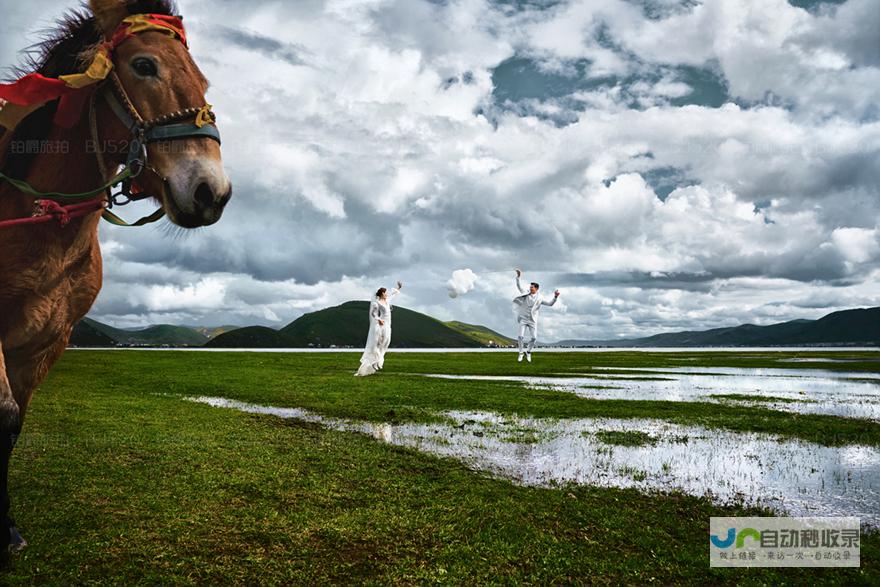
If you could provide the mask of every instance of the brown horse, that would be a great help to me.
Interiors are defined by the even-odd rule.
[[[128,116],[161,122],[189,117],[189,128],[197,112],[204,112],[207,82],[189,54],[181,28],[180,38],[151,29],[138,30],[112,49],[113,76],[91,88],[91,108],[82,107],[79,121],[67,128],[57,123],[58,100],[49,102],[23,119],[13,130],[0,134],[0,171],[9,177],[23,180],[43,192],[87,192],[103,185],[128,158],[124,146],[132,142],[132,133],[118,107],[122,102]],[[9,515],[7,476],[10,456],[33,392],[65,349],[74,325],[89,311],[102,285],[102,263],[97,231],[102,212],[97,210],[63,225],[53,222],[0,229],[0,547],[2,555],[25,545]],[[188,228],[216,223],[231,194],[231,184],[222,167],[219,141],[192,132],[170,138],[155,138],[145,147],[148,164],[135,181],[138,189],[153,196],[174,224]],[[97,51],[131,15],[174,15],[174,7],[166,0],[90,0],[90,12],[69,14],[56,35],[39,46],[40,54],[29,66],[47,78],[83,72]],[[35,198],[0,180],[0,220],[30,216]],[[117,99],[115,112],[113,101],[104,94],[112,94]]]

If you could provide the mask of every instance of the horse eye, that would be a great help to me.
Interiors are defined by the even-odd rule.
[[[140,57],[135,59],[131,62],[131,66],[137,75],[144,77],[154,77],[158,74],[156,63],[151,59]]]

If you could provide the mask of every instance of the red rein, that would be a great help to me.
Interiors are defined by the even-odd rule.
[[[105,204],[104,200],[96,200],[66,205],[62,205],[54,201],[41,199],[35,201],[33,216],[0,221],[0,229],[8,227],[57,221],[61,227],[66,226],[72,219],[88,215],[104,208]]]

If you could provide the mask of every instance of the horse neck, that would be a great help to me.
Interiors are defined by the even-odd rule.
[[[45,139],[13,142],[5,135],[0,143],[0,149],[4,154],[0,160],[1,165],[7,154],[15,149],[23,149],[28,152],[37,151],[25,177],[15,179],[23,179],[39,191],[48,192],[75,193],[89,191],[100,185],[103,180],[99,172],[86,117],[71,128],[67,129],[55,125]],[[71,220],[70,224],[62,228],[53,222],[40,225],[25,226],[24,230],[30,231],[39,230],[41,239],[61,239],[69,243],[75,240],[88,239],[96,240],[98,212]],[[0,186],[0,219],[27,217],[32,213],[35,198],[21,192],[4,181]],[[6,236],[0,233],[0,240]]]

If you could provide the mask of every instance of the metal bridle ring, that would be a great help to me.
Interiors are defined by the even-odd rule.
[[[127,194],[122,193],[118,193],[111,196],[111,203],[116,206],[123,206],[133,201]],[[126,198],[123,202],[122,198]]]
[[[146,161],[139,158],[136,158],[129,162],[129,168],[132,172],[130,178],[133,179],[138,177],[143,171],[146,166]]]

